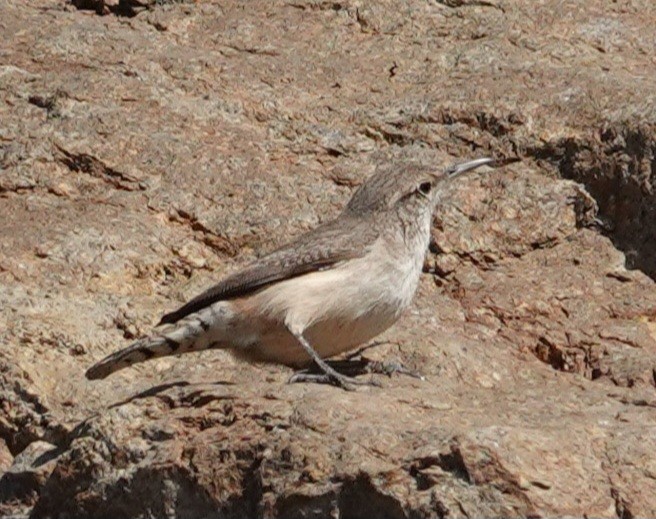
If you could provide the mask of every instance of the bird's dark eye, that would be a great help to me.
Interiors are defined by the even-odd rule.
[[[432,188],[432,183],[430,182],[422,182],[419,186],[419,190],[421,194],[427,195],[431,192]]]

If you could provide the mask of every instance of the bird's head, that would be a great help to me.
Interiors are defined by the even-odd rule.
[[[356,214],[366,214],[397,209],[413,216],[431,215],[438,201],[440,193],[448,182],[464,173],[494,162],[491,158],[481,158],[450,166],[442,170],[416,164],[388,165],[380,168],[359,187],[345,208],[345,213]]]

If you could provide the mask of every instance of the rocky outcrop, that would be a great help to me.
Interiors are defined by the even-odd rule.
[[[0,62],[0,376],[0,515],[11,517],[520,517],[575,516],[630,518],[656,516],[656,435],[656,280],[655,194],[656,114],[653,96],[655,7],[650,3],[489,1],[399,2],[322,1],[222,2],[15,0],[0,3],[3,42]],[[372,360],[394,359],[422,372],[427,380],[379,377],[383,387],[347,392],[327,386],[287,385],[288,369],[243,365],[221,351],[164,359],[126,370],[100,383],[84,380],[83,371],[94,361],[150,329],[160,315],[250,259],[333,216],[375,165],[408,158],[439,166],[485,154],[516,161],[493,172],[475,174],[452,185],[435,217],[431,248],[413,310],[361,355]]]

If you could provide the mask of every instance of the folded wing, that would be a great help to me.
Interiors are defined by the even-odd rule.
[[[249,294],[274,282],[329,268],[343,261],[360,257],[366,254],[378,235],[374,228],[365,221],[357,221],[342,217],[315,229],[286,245],[259,259],[244,269],[231,275],[176,310],[163,316],[159,324],[173,323],[216,302]]]

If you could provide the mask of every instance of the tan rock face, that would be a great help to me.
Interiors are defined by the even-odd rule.
[[[0,3],[0,392],[0,515],[43,517],[425,517],[532,516],[647,517],[656,515],[656,394],[656,194],[656,108],[654,100],[656,7],[653,2],[349,1],[216,2],[13,0]],[[441,167],[456,160],[487,155],[521,160],[491,173],[472,175],[453,184],[435,215],[432,247],[414,307],[365,357],[400,360],[426,374],[426,382],[400,377],[381,380],[384,387],[348,393],[330,387],[287,385],[288,369],[242,365],[220,351],[148,363],[95,384],[82,377],[90,363],[150,329],[160,315],[251,258],[336,215],[357,185],[379,164],[408,157]]]

